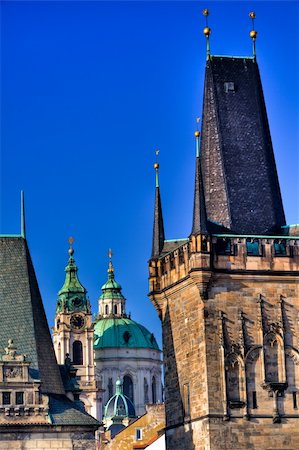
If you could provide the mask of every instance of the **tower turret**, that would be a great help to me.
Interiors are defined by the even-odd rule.
[[[114,269],[112,261],[112,252],[110,248],[108,254],[109,258],[108,277],[107,281],[102,287],[102,293],[99,299],[99,313],[101,317],[115,317],[120,318],[125,316],[125,298],[121,292],[122,288],[120,284],[115,280]]]

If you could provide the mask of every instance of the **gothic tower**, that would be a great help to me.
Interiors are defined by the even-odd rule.
[[[149,268],[150,298],[162,321],[165,372],[166,434],[167,449],[172,450],[290,449],[299,449],[299,351],[299,331],[298,327],[299,305],[298,277],[299,271],[299,244],[298,227],[285,225],[284,215],[255,48],[256,30],[250,32],[254,47],[254,57],[223,57],[211,55],[209,45],[210,29],[207,25],[204,31],[207,39],[207,57],[205,77],[202,130],[195,132],[196,148],[194,204],[192,230],[189,238],[165,241],[159,183],[156,186],[153,245]]]
[[[68,263],[65,269],[66,274],[64,283],[58,294],[58,298],[56,308],[55,322],[53,330],[53,338],[56,357],[59,364],[64,364],[67,353],[77,370],[77,374],[82,391],[80,398],[84,403],[86,410],[91,414],[96,417],[96,387],[94,363],[93,350],[93,329],[92,316],[90,308],[90,303],[87,297],[87,292],[80,282],[77,275],[78,269],[75,263],[74,256],[74,251],[72,247],[73,239],[70,238],[69,258]]]

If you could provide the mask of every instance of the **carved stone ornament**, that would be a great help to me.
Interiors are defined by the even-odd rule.
[[[14,378],[21,377],[22,375],[22,369],[21,367],[17,367],[13,366],[11,367],[5,367],[4,370],[4,377],[7,378]]]
[[[8,339],[8,344],[6,348],[5,349],[5,353],[2,357],[2,361],[25,361],[26,356],[17,353],[17,348],[15,345],[14,346],[13,339]]]

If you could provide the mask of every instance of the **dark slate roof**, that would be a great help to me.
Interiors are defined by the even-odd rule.
[[[162,211],[161,199],[160,194],[160,190],[159,186],[156,186],[155,195],[154,217],[153,234],[152,249],[152,253],[151,258],[158,258],[162,250],[165,238]]]
[[[267,234],[279,231],[281,226],[285,225],[285,219],[270,134],[261,81],[257,62],[251,58],[217,57],[213,56],[207,61],[205,79],[201,148],[200,154],[208,219],[221,224],[238,234]]]
[[[26,241],[21,237],[0,237],[0,298],[1,316],[0,339],[0,354],[4,353],[9,338],[13,339],[18,353],[27,355],[26,359],[30,362],[30,375],[36,379],[40,379],[42,392],[47,393],[64,394],[64,390],[52,343],[47,321],[41,298],[39,289]]]
[[[88,426],[92,426],[97,428],[99,425],[98,421],[83,410],[82,409],[79,404],[70,400],[65,396],[53,395],[51,394],[49,397],[49,416],[51,424],[58,425],[67,425]]]
[[[200,233],[204,234],[208,232],[207,223],[207,218],[205,201],[201,170],[200,159],[197,155],[196,160],[195,183],[194,195],[193,218],[192,232],[191,233],[195,235]]]

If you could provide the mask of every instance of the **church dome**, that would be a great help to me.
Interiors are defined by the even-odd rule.
[[[132,402],[127,396],[123,394],[123,388],[122,381],[118,379],[116,382],[116,393],[110,399],[105,406],[105,410],[104,415],[105,419],[109,418],[116,419],[122,419],[126,417],[136,417],[135,410],[134,406]]]
[[[94,349],[115,348],[146,348],[148,349],[159,350],[157,342],[153,334],[144,327],[131,319],[126,317],[114,318],[103,318],[97,321],[94,328]]]

